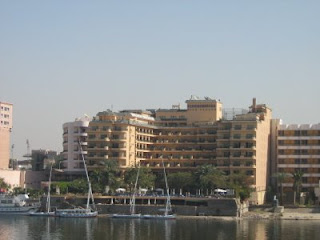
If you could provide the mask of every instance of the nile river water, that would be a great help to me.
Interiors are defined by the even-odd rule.
[[[247,219],[237,220],[216,220],[194,219],[163,220],[113,219],[108,218],[82,219],[69,219],[21,216],[6,216],[0,215],[0,240],[15,239],[23,240],[46,239],[113,239],[122,240],[126,239],[137,240],[165,240],[169,239],[182,240],[194,239],[198,240],[211,239],[225,239],[229,240],[238,239],[252,239],[263,240],[270,239],[293,240],[297,239],[309,240],[320,239],[320,221],[306,220],[307,221],[285,220],[251,220]]]

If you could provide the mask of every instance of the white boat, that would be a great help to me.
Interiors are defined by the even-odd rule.
[[[86,218],[95,217],[99,214],[98,213],[97,211],[92,209],[89,204],[90,203],[90,199],[92,200],[92,204],[94,207],[95,208],[94,200],[93,196],[92,189],[88,173],[86,165],[83,154],[81,154],[84,165],[84,167],[86,174],[88,185],[88,194],[86,208],[82,208],[62,209],[56,209],[55,216],[59,217],[72,218]],[[79,141],[79,145],[81,153],[83,152],[82,149],[81,144]]]
[[[47,196],[46,205],[46,211],[44,212],[32,212],[28,215],[31,216],[55,216],[55,212],[49,210],[51,210],[51,199],[50,197],[51,185],[52,169],[53,165],[51,164],[49,179],[49,183]]]
[[[137,185],[139,177],[140,170],[140,166],[139,166],[136,178],[134,189],[134,191],[130,200],[130,214],[113,214],[112,217],[115,218],[141,218],[141,214],[137,214],[135,211],[135,200],[137,192]]]
[[[72,218],[86,218],[95,217],[99,214],[98,213],[97,211],[94,211],[90,208],[74,208],[72,209],[57,209],[55,213],[55,216],[59,217]]]
[[[168,184],[166,174],[164,163],[162,160],[162,163],[164,172],[164,176],[166,187],[167,196],[166,199],[166,207],[163,215],[158,214],[154,215],[149,214],[145,215],[142,215],[142,218],[145,219],[176,219],[176,215],[174,214],[170,214],[168,213],[172,212],[170,197]]]
[[[29,199],[28,195],[26,194],[20,194],[16,196],[12,195],[4,194],[0,194],[0,214],[14,214],[27,215],[32,212],[35,212],[38,208],[38,206],[34,205],[27,205],[26,200]]]

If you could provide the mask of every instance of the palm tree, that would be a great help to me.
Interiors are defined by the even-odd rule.
[[[280,185],[280,205],[283,205],[283,185],[284,181],[290,176],[286,173],[282,172],[279,172],[275,174],[274,177],[276,177],[277,183],[277,193],[278,191],[278,185]]]
[[[294,181],[293,185],[294,195],[294,204],[295,206],[296,202],[297,195],[298,197],[301,190],[303,174],[305,174],[300,170],[297,171],[293,173],[292,172],[292,177]]]
[[[219,187],[225,187],[226,183],[226,177],[224,173],[222,171],[211,165],[204,165],[199,167],[195,173],[195,179],[199,186],[202,190],[206,189],[207,191],[207,195],[209,189],[213,189]]]

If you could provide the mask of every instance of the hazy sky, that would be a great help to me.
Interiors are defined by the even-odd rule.
[[[114,110],[141,108],[169,108],[172,104],[183,103],[192,95],[205,96],[221,99],[225,107],[247,108],[255,96],[258,103],[265,103],[272,108],[274,117],[283,119],[285,123],[319,123],[320,115],[319,79],[320,71],[320,1],[212,1],[149,1],[61,1],[10,1],[0,0],[0,101],[10,102],[14,104],[14,125],[11,142],[15,144],[14,157],[20,157],[27,149],[25,141],[29,139],[32,149],[43,148],[62,151],[62,124],[71,121],[85,113],[93,117],[97,112],[113,107]]]

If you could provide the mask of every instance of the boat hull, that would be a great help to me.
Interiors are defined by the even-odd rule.
[[[53,217],[55,216],[55,212],[33,212],[29,213],[29,216],[34,216],[39,217],[43,216],[44,217]]]
[[[16,215],[27,215],[31,213],[36,211],[37,209],[33,207],[0,207],[0,214],[9,215],[13,214]]]
[[[55,216],[59,217],[68,218],[90,218],[97,217],[98,213],[97,211],[85,211],[82,209],[69,209],[65,210],[57,210],[55,214]]]
[[[113,213],[112,218],[119,218],[134,219],[138,219],[142,217],[142,215],[140,214],[114,214]]]
[[[169,219],[167,220],[172,219],[176,219],[176,215],[142,215],[142,218],[145,219],[162,219],[164,220]]]

